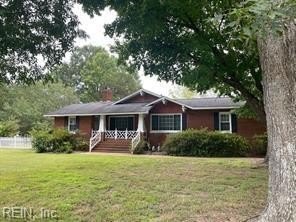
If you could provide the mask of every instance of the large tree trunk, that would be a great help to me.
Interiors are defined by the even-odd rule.
[[[295,21],[291,23],[280,37],[270,33],[266,36],[264,36],[258,41],[260,54],[260,60],[263,73],[264,102],[266,115],[268,138],[268,145],[270,150],[269,161],[269,187],[267,205],[265,210],[260,217],[256,219],[257,221],[272,222],[296,222],[296,26]]]

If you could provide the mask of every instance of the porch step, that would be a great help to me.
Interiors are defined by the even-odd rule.
[[[129,149],[121,149],[115,148],[117,149],[113,148],[109,148],[99,147],[101,148],[96,148],[91,151],[94,152],[98,152],[113,153],[129,153]]]
[[[132,140],[121,140],[123,139],[117,140],[112,139],[109,139],[102,141],[98,144],[97,145],[92,151],[93,152],[102,152],[119,153],[129,153],[129,148],[131,141]]]

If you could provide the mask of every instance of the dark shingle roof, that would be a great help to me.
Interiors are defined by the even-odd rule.
[[[153,107],[146,106],[145,107],[146,103],[140,103],[124,104],[112,105],[112,102],[92,102],[94,103],[77,104],[73,104],[62,108],[56,111],[48,113],[46,116],[56,116],[77,115],[87,115],[110,114],[115,114],[142,113],[146,113]]]
[[[174,99],[178,102],[190,107],[198,109],[203,109],[210,108],[208,109],[219,108],[237,108],[241,107],[244,103],[245,102],[233,102],[233,100],[231,98],[227,97],[213,97],[211,98],[204,98],[184,99]]]
[[[130,103],[126,104],[119,104],[106,106],[101,109],[100,108],[100,113],[148,113],[148,111],[153,107],[148,106],[144,106],[148,103]]]
[[[165,99],[183,106],[183,105],[190,109],[198,110],[201,109],[229,109],[238,108],[242,106],[245,102],[233,102],[231,98],[227,97],[204,98],[186,99],[172,99],[165,97],[159,96],[155,101],[151,103],[134,103],[118,104],[110,102],[97,102],[81,104],[73,104],[62,108],[56,111],[49,113],[44,116],[53,116],[86,115],[114,114],[129,114],[148,113],[153,106],[153,104],[157,103]],[[128,98],[132,95],[136,95],[141,92],[141,90],[129,96],[124,98],[124,99]],[[142,92],[150,94],[151,92],[145,90]]]

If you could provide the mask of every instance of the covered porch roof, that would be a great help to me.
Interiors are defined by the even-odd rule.
[[[112,102],[93,102],[95,103],[78,104],[74,104],[67,106],[64,107],[56,111],[48,113],[44,116],[52,117],[65,116],[83,116],[104,115],[111,115],[132,114],[147,114],[152,107],[151,106],[147,106],[146,107],[147,103],[137,103],[121,104],[113,105]]]

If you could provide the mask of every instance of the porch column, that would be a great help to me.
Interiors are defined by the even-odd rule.
[[[101,132],[105,132],[106,128],[106,115],[100,115],[100,120],[99,131]]]
[[[143,133],[145,131],[144,120],[144,114],[139,114],[138,117],[138,127],[137,131]]]

